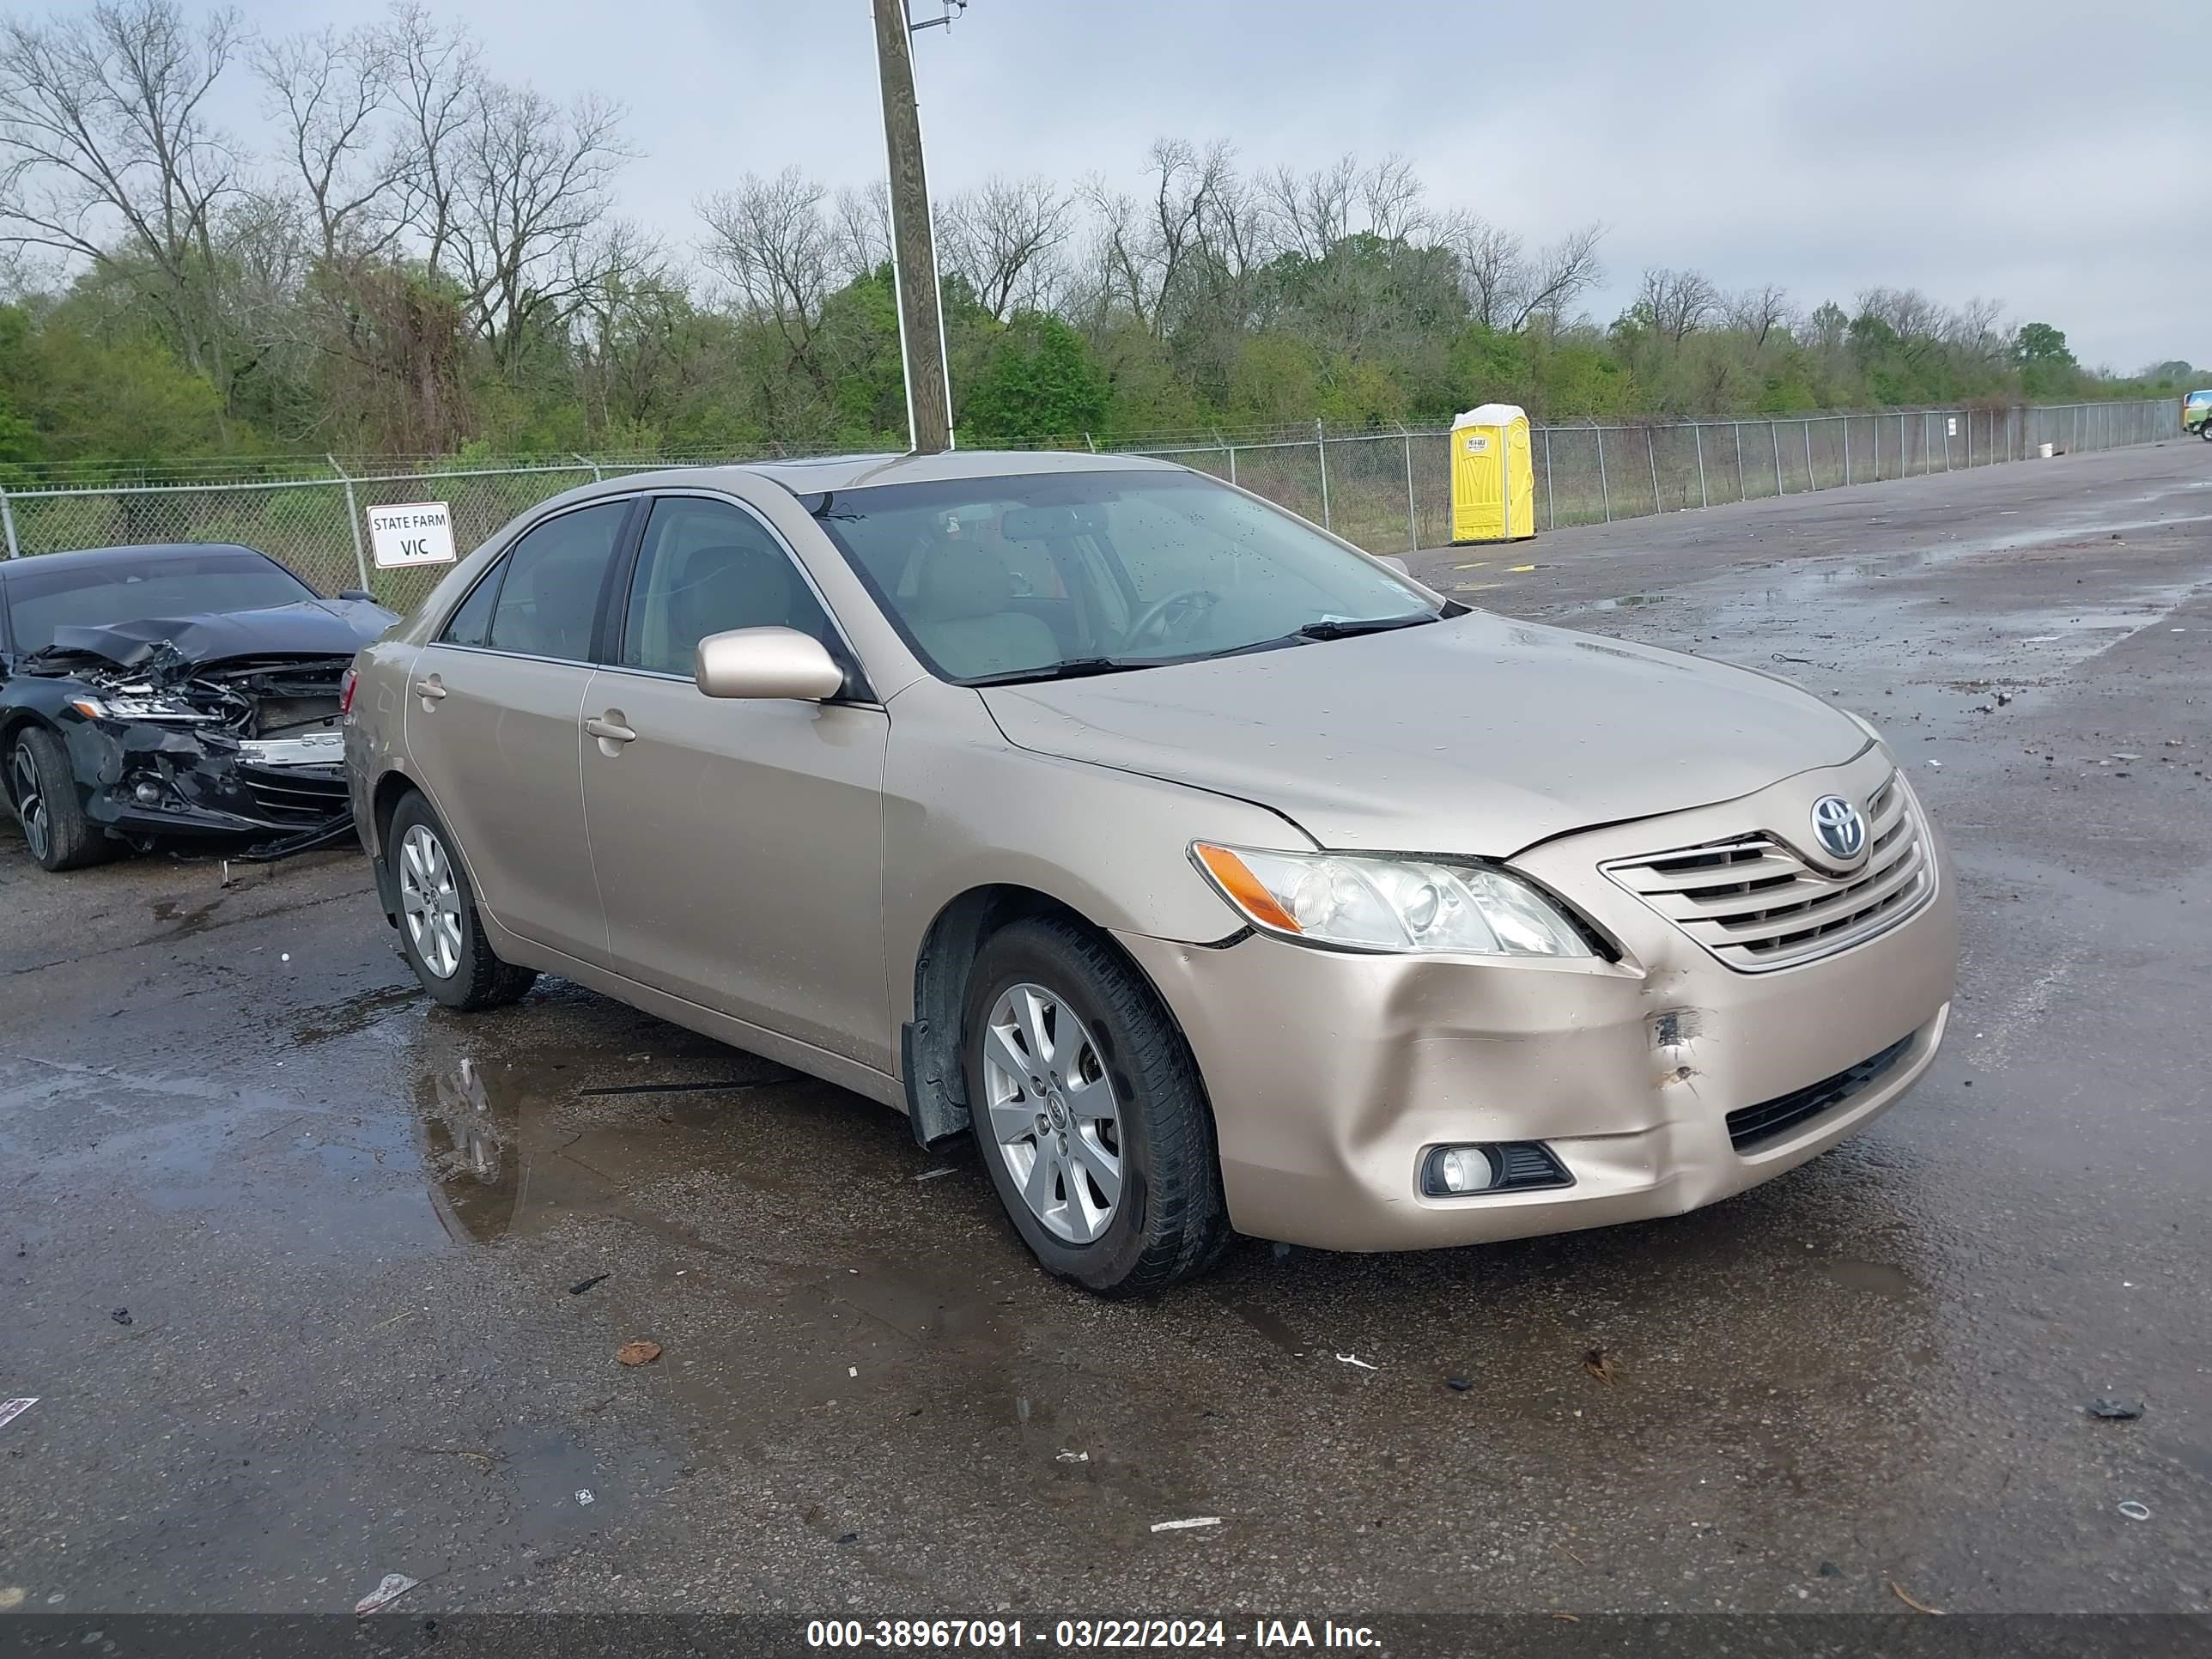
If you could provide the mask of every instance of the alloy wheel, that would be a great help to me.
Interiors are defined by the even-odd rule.
[[[13,764],[18,813],[30,853],[41,862],[50,854],[51,837],[46,806],[41,792],[36,762],[27,744],[19,743],[15,749]]]
[[[404,921],[420,962],[437,979],[451,978],[459,967],[462,951],[460,899],[451,860],[439,836],[426,824],[416,823],[408,829],[400,843],[399,892]]]
[[[994,1003],[982,1034],[982,1070],[991,1142],[1032,1214],[1054,1236],[1071,1243],[1090,1243],[1104,1233],[1118,1207],[1123,1176],[1123,1146],[1115,1096],[1096,1044],[1083,1023],[1059,994],[1035,983],[1019,983],[1006,990]]]

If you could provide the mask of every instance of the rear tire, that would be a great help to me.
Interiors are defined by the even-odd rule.
[[[25,727],[9,752],[8,789],[32,857],[46,871],[58,872],[82,868],[109,860],[120,847],[90,821],[84,810],[64,743],[55,732],[40,725]]]
[[[486,939],[471,887],[450,836],[422,795],[410,792],[395,809],[385,837],[384,854],[401,898],[399,931],[403,952],[424,989],[439,1003],[459,1012],[477,1012],[510,1004],[522,997],[536,981],[536,970],[506,963],[493,952]]]
[[[2212,442],[2212,420],[2209,420],[2200,424],[2197,429],[2197,435],[2205,441]]]
[[[1182,1033],[1151,986],[1098,934],[1066,920],[1035,918],[1015,922],[986,940],[971,975],[961,1043],[969,1102],[981,1158],[1015,1227],[1046,1269],[1108,1297],[1158,1291],[1212,1267],[1231,1241],[1212,1116],[1197,1066]]]

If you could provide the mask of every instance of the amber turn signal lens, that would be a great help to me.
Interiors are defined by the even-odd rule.
[[[1234,904],[1261,925],[1293,933],[1302,932],[1297,922],[1235,854],[1224,848],[1201,842],[1194,845],[1194,852],[1201,866]]]

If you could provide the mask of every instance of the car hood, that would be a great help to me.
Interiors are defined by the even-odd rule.
[[[103,625],[58,627],[52,644],[24,658],[23,666],[31,672],[65,672],[89,659],[119,668],[194,669],[236,659],[349,657],[398,621],[397,615],[369,601],[315,599],[256,610],[137,620]]]
[[[1024,749],[1160,778],[1259,803],[1285,814],[1324,847],[1502,857],[1564,832],[1705,805],[1747,794],[1802,770],[1844,762],[1870,741],[1852,719],[1783,680],[1674,653],[1476,614],[1389,633],[1084,679],[984,688],[981,694],[1007,740]]]

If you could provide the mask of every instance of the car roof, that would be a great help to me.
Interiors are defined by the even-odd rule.
[[[110,565],[155,563],[164,557],[199,555],[212,551],[241,553],[267,559],[268,556],[238,544],[200,543],[197,544],[160,544],[88,549],[35,555],[0,562],[0,583],[4,583],[11,569],[35,568],[43,571]]]
[[[661,487],[687,483],[708,485],[739,475],[774,482],[797,495],[868,486],[1055,473],[1176,469],[1171,464],[1140,455],[1036,451],[969,449],[924,455],[875,453],[661,470],[606,481],[610,489]]]

